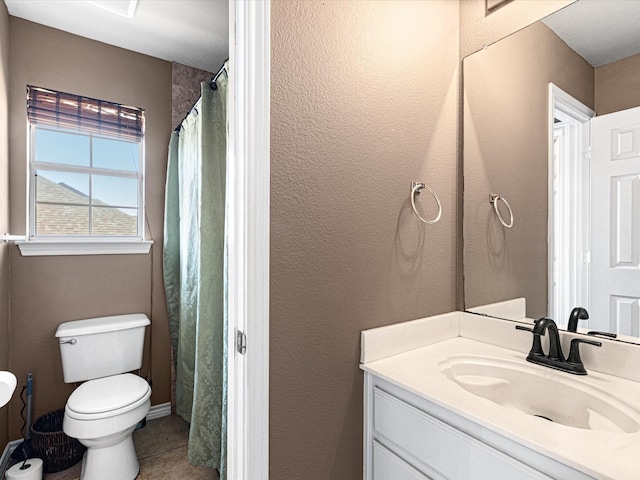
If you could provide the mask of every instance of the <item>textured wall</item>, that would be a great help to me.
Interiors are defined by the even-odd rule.
[[[638,80],[640,77],[640,53],[595,69],[595,110],[598,115],[602,115],[634,107],[640,106],[640,88],[638,88]]]
[[[548,87],[550,81],[587,105],[593,108],[594,69],[542,23],[539,22],[465,59],[463,68],[464,74],[464,246],[465,306],[470,307],[518,297],[526,297],[528,317],[546,316],[547,310]],[[500,225],[489,201],[489,193],[504,195],[515,213],[514,228],[506,229]]]
[[[161,263],[165,177],[167,148],[171,126],[171,63],[76,36],[16,18],[10,17],[10,134],[11,228],[14,233],[25,232],[26,187],[27,179],[25,85],[31,84],[142,107],[146,109],[146,223],[155,244],[150,255],[71,256],[67,257],[21,257],[16,247],[11,247],[11,354],[9,365],[23,383],[27,372],[34,372],[34,417],[50,409],[64,406],[70,387],[63,383],[59,351],[54,335],[57,324],[66,321],[89,317],[125,313],[144,312],[152,317],[153,349],[147,345],[145,357],[152,353],[153,383],[152,404],[167,402],[170,398],[170,355]],[[10,403],[10,439],[20,438],[20,400]]]
[[[215,74],[173,62],[172,67],[172,128],[175,128],[184,118],[198,99],[201,91],[200,83],[204,81],[209,82]]]
[[[270,395],[270,479],[354,479],[362,477],[362,373],[358,368],[361,330],[454,310],[456,294],[456,154],[458,90],[458,1],[317,2],[281,0],[272,2],[271,184]],[[440,195],[444,213],[438,225],[423,225],[411,211],[409,200],[410,181],[425,181]],[[433,216],[433,206],[425,192],[418,201]]]
[[[552,13],[563,7],[572,3],[577,0],[515,0],[495,10],[491,13],[486,13],[486,0],[460,0],[460,59],[479,50],[484,46],[495,42],[506,36],[511,34]]]
[[[9,202],[8,161],[8,86],[9,64],[9,17],[4,2],[0,4],[0,235],[9,231]],[[0,370],[8,369],[9,351],[9,341],[8,337],[9,329],[9,261],[8,257],[9,245],[0,241]],[[0,411],[0,448],[7,443],[7,409],[3,407]]]

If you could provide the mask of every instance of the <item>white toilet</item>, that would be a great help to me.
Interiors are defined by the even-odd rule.
[[[77,439],[88,448],[83,459],[81,480],[133,480],[138,474],[139,464],[133,443],[132,434],[136,426],[149,413],[151,389],[147,381],[134,374],[127,373],[141,368],[144,342],[145,327],[151,323],[145,314],[131,314],[74,321],[63,323],[57,328],[56,335],[59,341],[65,383],[84,382],[70,396],[66,404],[62,430],[69,436]]]

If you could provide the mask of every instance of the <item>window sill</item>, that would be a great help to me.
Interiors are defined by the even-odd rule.
[[[30,241],[16,241],[15,243],[19,248],[22,256],[50,256],[73,255],[98,255],[121,254],[148,254],[154,241],[132,240],[128,241],[116,240],[112,241],[106,240],[75,241],[71,240],[32,240]]]

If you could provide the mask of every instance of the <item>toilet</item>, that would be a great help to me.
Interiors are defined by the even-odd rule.
[[[133,443],[132,434],[136,426],[149,413],[151,389],[147,381],[131,372],[141,368],[146,325],[151,323],[145,314],[130,314],[66,322],[58,326],[55,334],[59,342],[65,383],[84,382],[71,394],[66,403],[63,424],[63,431],[87,447],[82,463],[81,480],[134,480],[138,473],[139,464]]]

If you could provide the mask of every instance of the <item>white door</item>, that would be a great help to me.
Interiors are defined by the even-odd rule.
[[[589,329],[611,331],[626,335],[640,336],[640,107],[597,117],[592,120],[591,199],[591,257],[592,261]]]

